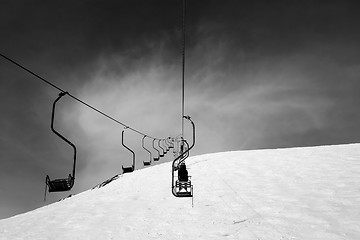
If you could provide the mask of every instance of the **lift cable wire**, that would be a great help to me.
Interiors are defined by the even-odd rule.
[[[19,67],[34,76],[60,91],[64,93],[67,92],[68,96],[88,107],[100,114],[113,121],[143,136],[145,136],[152,139],[159,139],[143,133],[125,124],[105,113],[85,102],[66,91],[49,81],[35,73],[18,63],[6,56],[1,53],[0,52],[0,56]]]
[[[182,111],[181,115],[182,127],[181,136],[184,137],[184,120],[183,116],[185,116],[185,41],[186,37],[185,33],[185,8],[186,10],[185,0],[183,0],[182,23],[182,33],[183,37],[182,46],[182,104]]]

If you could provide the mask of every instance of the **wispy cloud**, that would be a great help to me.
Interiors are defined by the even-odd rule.
[[[284,143],[284,138],[320,129],[326,125],[327,110],[333,106],[331,102],[325,95],[317,95],[316,85],[311,84],[314,80],[301,71],[306,67],[306,58],[297,57],[286,61],[280,58],[265,59],[248,63],[246,71],[242,72],[241,62],[233,61],[238,56],[227,58],[232,46],[221,45],[209,52],[202,53],[203,45],[199,44],[187,61],[188,71],[186,82],[186,114],[192,115],[197,127],[197,143],[194,153],[201,153],[230,150],[291,146],[291,143]],[[92,78],[77,92],[81,98],[128,125],[152,136],[160,137],[175,136],[180,133],[181,95],[181,69],[172,63],[168,63],[157,54],[153,54],[127,65],[131,72],[123,67],[126,57],[120,55],[100,60]],[[89,159],[85,159],[89,165],[101,162],[103,166],[127,164],[131,156],[121,147],[121,126],[107,120],[102,116],[79,104],[74,104],[72,113],[65,122],[75,124],[70,132],[81,137]],[[141,158],[145,158],[146,154],[141,147],[141,136],[126,131],[126,142],[135,149]],[[186,124],[186,135],[190,139],[190,126]]]

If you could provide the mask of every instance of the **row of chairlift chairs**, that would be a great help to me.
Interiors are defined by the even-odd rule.
[[[175,158],[172,165],[172,192],[175,197],[192,197],[193,193],[193,187],[191,183],[190,178],[186,169],[185,160],[189,155],[189,152],[193,147],[195,143],[195,125],[188,115],[183,117],[191,122],[193,129],[193,141],[190,147],[186,140],[182,139],[176,141],[170,137],[166,139],[153,139],[152,144],[153,149],[158,153],[157,156],[152,156],[152,151],[145,147],[145,142],[146,134],[142,139],[142,146],[149,154],[149,161],[143,161],[144,166],[150,166],[152,161],[159,161],[161,157],[164,157],[166,153],[172,149],[176,157]],[[77,155],[77,150],[74,144],[54,129],[54,124],[56,103],[64,96],[69,93],[65,92],[61,92],[54,102],[52,107],[51,124],[51,130],[59,137],[73,148],[73,167],[72,171],[67,178],[55,179],[51,180],[48,174],[46,177],[45,200],[47,190],[50,192],[62,192],[71,190],[75,182],[75,174]],[[132,165],[128,167],[122,166],[123,173],[129,173],[135,171],[135,152],[124,144],[124,136],[125,128],[122,132],[122,144],[126,149],[132,153]],[[179,151],[175,150],[174,147],[174,143],[177,143]],[[155,147],[156,141],[159,149]]]
[[[153,149],[158,153],[157,156],[152,157],[152,153],[151,150],[145,147],[145,138],[148,136],[144,135],[142,139],[142,148],[148,152],[149,154],[149,160],[147,161],[143,161],[143,166],[147,166],[151,165],[152,161],[159,161],[161,157],[164,157],[170,150],[170,149],[174,148],[173,141],[170,137],[167,139],[153,139],[152,144]],[[135,152],[127,146],[124,143],[124,136],[125,128],[122,132],[122,144],[126,149],[132,153],[132,165],[128,167],[126,167],[122,166],[123,173],[129,173],[134,171],[135,169]],[[156,141],[159,148],[158,150],[155,146]]]

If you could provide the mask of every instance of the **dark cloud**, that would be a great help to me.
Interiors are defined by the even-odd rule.
[[[357,93],[360,75],[359,58],[359,4],[354,1],[243,1],[186,1],[186,114],[192,115],[197,127],[197,144],[192,154],[231,150],[319,145],[358,142],[359,116],[357,109],[360,99]],[[181,71],[181,54],[182,40],[181,31],[182,1],[65,1],[55,3],[47,1],[3,1],[0,10],[0,52],[13,58],[52,82],[123,122],[149,135],[162,137],[175,136],[180,133]],[[41,206],[46,173],[55,178],[67,175],[71,169],[71,149],[50,131],[51,106],[59,91],[52,88],[3,59],[0,63],[1,100],[0,105],[0,154],[1,158],[0,179],[8,184],[0,187],[0,219]],[[74,192],[80,192],[119,172],[122,164],[129,164],[131,155],[121,146],[122,127],[68,97],[61,100],[57,112],[56,127],[77,145],[79,152],[77,179]],[[139,161],[148,157],[141,147],[141,136],[126,131],[126,143],[136,151]],[[65,195],[49,195],[50,203]],[[191,127],[186,123],[186,136],[190,137]]]

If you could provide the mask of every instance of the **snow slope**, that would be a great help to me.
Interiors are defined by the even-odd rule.
[[[282,149],[227,152],[197,156],[188,159],[187,163],[194,186],[194,207],[191,206],[191,199],[176,198],[171,195],[171,163],[166,163],[121,176],[116,180],[101,188],[87,191],[57,203],[23,214],[0,221],[0,239],[202,239],[206,240],[213,239],[323,239],[360,239],[360,144]]]

